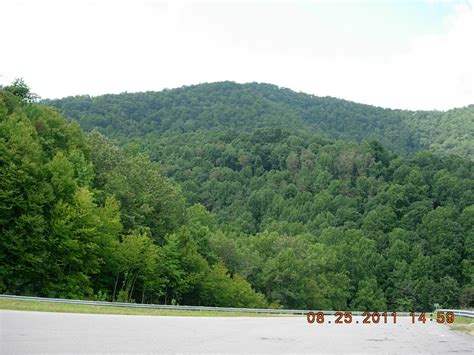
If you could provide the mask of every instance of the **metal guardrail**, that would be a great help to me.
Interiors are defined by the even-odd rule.
[[[99,306],[108,306],[119,307],[138,308],[159,309],[178,310],[201,311],[234,312],[251,313],[274,314],[307,315],[309,311],[316,313],[318,312],[322,312],[326,315],[332,315],[337,311],[317,310],[300,310],[278,309],[267,309],[245,308],[223,307],[197,306],[186,306],[170,305],[148,304],[126,303],[101,301],[77,300],[71,299],[49,298],[26,296],[4,295],[0,295],[0,299],[25,300],[45,302]],[[453,310],[439,309],[434,312],[453,312],[454,314],[459,316],[474,317],[474,311]],[[365,312],[359,311],[351,311],[352,315],[356,316],[360,316]],[[411,312],[397,312],[397,316],[409,316]]]
[[[100,301],[78,300],[69,299],[49,298],[26,296],[4,295],[0,295],[0,299],[24,300],[59,303],[76,304],[99,306],[106,306],[121,307],[158,309],[179,310],[202,311],[234,312],[253,313],[278,314],[283,314],[306,315],[309,310],[268,309],[245,308],[223,307],[197,306],[166,305],[152,304],[127,303]],[[328,314],[331,311],[321,311]],[[321,312],[319,311],[313,311],[316,312]]]
[[[434,312],[435,314],[438,312],[445,312],[443,313],[451,312],[456,316],[462,316],[467,317],[474,318],[474,311],[465,310],[461,310],[443,309],[438,309]]]

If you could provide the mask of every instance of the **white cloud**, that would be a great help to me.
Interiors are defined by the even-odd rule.
[[[300,2],[294,4],[244,1],[238,4],[168,1],[30,1],[2,0],[0,26],[3,52],[0,58],[0,83],[6,83],[21,75],[41,97],[56,97],[78,94],[96,95],[111,92],[156,90],[203,82],[226,80],[267,82],[322,96],[329,95],[386,107],[421,109],[446,109],[474,103],[473,76],[474,23],[473,0],[457,7],[454,13],[445,19],[443,30],[430,33],[413,32],[409,24],[386,27],[390,13],[375,4],[362,6],[346,1],[342,10],[323,1],[314,3]]]
[[[474,103],[474,88],[473,84],[474,68],[474,15],[472,3],[457,7],[455,14],[445,18],[446,32],[441,34],[421,36],[413,40],[408,51],[394,56],[386,66],[394,70],[386,76],[390,82],[394,83],[397,90],[393,93],[400,98],[386,99],[387,105],[392,106],[396,105],[401,98],[406,106],[414,108],[419,107],[427,108],[448,109]]]

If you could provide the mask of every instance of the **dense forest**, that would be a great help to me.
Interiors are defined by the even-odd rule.
[[[318,97],[267,84],[238,84],[231,82],[221,82],[186,87],[158,92],[128,93],[95,97],[84,96],[70,97],[58,100],[45,100],[44,103],[58,108],[67,116],[79,122],[86,131],[96,128],[109,137],[124,140],[148,137],[152,140],[165,134],[173,135],[198,131],[221,130],[251,131],[255,129],[272,127],[287,128],[294,132],[304,131],[314,133],[331,140],[357,141],[376,140],[385,147],[399,154],[412,155],[418,151],[427,149],[441,155],[453,154],[472,159],[474,155],[474,105],[444,112],[434,111],[413,111],[385,109],[329,97]]]
[[[318,98],[269,85],[224,83],[206,84],[155,93],[109,95],[93,98],[83,96],[35,103],[23,83],[16,83],[0,91],[0,293],[144,302],[232,306],[352,310],[432,310],[436,303],[443,307],[474,307],[474,137],[473,106],[446,112],[415,112],[382,109],[331,98]],[[65,116],[47,105],[56,106]]]
[[[0,93],[0,293],[127,301],[264,307],[269,306],[263,295],[254,291],[246,280],[238,275],[231,276],[225,265],[209,247],[209,240],[214,230],[212,216],[200,205],[187,206],[179,188],[161,175],[158,165],[142,154],[128,154],[97,133],[85,135],[78,125],[69,123],[55,110],[29,102],[27,92],[14,86],[4,88]]]

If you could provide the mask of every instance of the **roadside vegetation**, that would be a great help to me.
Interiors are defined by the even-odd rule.
[[[464,317],[455,317],[454,323],[449,325],[451,329],[464,332],[472,336],[474,336],[474,318]]]
[[[135,308],[108,306],[101,306],[59,303],[39,301],[0,299],[0,310],[12,310],[25,311],[48,312],[74,313],[97,314],[130,315],[157,316],[180,316],[203,317],[253,317],[292,316],[290,315],[280,315],[256,313],[238,312],[197,311],[177,310],[170,310],[147,308]]]

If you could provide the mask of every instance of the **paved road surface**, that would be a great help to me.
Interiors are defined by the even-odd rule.
[[[126,316],[7,311],[0,311],[0,354],[27,353],[162,353],[170,352],[193,353],[199,352],[266,353],[442,353],[474,353],[474,338],[462,333],[451,331],[447,326],[439,325],[434,322],[411,324],[411,318],[398,317],[397,324],[361,324],[361,317],[355,317],[352,324],[334,325],[334,317],[325,317],[333,323],[321,325],[308,324],[305,317],[231,318]]]

